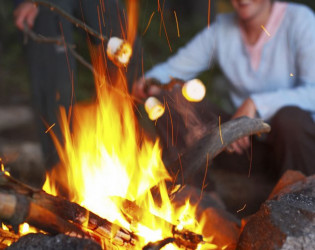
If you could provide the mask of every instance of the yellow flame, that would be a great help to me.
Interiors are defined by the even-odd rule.
[[[96,71],[95,76],[95,83],[97,98],[95,103],[75,105],[72,115],[71,129],[66,111],[61,107],[60,112],[60,123],[63,133],[63,143],[61,143],[53,136],[54,141],[60,157],[60,163],[49,175],[43,189],[50,194],[56,194],[56,186],[68,191],[70,199],[102,217],[137,234],[140,239],[136,249],[142,247],[150,241],[154,242],[172,236],[173,225],[178,225],[177,231],[187,227],[194,232],[200,234],[202,229],[194,219],[194,209],[187,203],[183,208],[179,210],[172,206],[165,181],[171,179],[161,159],[161,151],[158,141],[152,142],[141,133],[134,113],[134,104],[132,98],[128,95],[126,81],[123,70],[118,70],[117,80],[108,82],[103,54],[92,53],[93,64]],[[131,220],[127,220],[123,204],[127,199],[138,207],[138,212]],[[157,205],[151,191],[152,187],[159,190],[160,201]],[[179,249],[175,244],[169,244],[163,249]],[[133,40],[133,33],[128,30],[128,41]],[[137,2],[131,1],[132,9],[136,7]],[[54,183],[55,187],[49,184]]]
[[[36,228],[32,227],[27,223],[24,223],[20,225],[19,228],[19,234],[21,235],[25,235],[29,233],[36,233],[39,231]]]
[[[58,192],[57,193],[56,187],[54,182],[52,182],[50,177],[47,173],[46,175],[46,180],[44,184],[42,189],[48,193],[52,195],[57,196]]]

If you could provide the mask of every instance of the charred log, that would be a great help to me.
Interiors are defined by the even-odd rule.
[[[137,242],[138,238],[126,229],[113,224],[107,220],[100,217],[75,203],[69,201],[61,197],[53,196],[48,194],[43,191],[34,189],[25,185],[0,172],[0,198],[1,202],[0,211],[0,218],[16,228],[20,224],[25,222],[37,228],[52,234],[63,233],[82,237],[91,238],[100,243],[107,238],[113,245],[128,245],[132,246]]]
[[[138,241],[138,237],[131,232],[108,221],[80,206],[61,197],[49,195],[43,191],[29,187],[17,181],[4,173],[0,173],[0,218],[8,224],[14,226],[16,230],[19,224],[25,222],[39,229],[54,235],[62,233],[67,235],[91,239],[99,243],[103,246],[109,243],[118,246],[123,246],[127,249],[134,247]],[[203,241],[203,237],[188,230],[178,230],[175,225],[159,217],[155,216],[155,220],[157,220],[163,225],[169,228],[175,243],[180,246],[185,246],[186,249],[196,249],[197,245]],[[138,206],[133,202],[125,200],[121,200],[123,206],[122,211],[130,222],[142,223],[145,225],[144,215],[153,216],[148,212]],[[169,240],[166,239],[158,243],[152,243],[152,247],[157,247]]]

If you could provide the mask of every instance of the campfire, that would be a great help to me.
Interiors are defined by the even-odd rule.
[[[152,142],[140,133],[134,111],[134,104],[132,98],[128,95],[124,76],[120,73],[113,87],[107,82],[102,54],[98,54],[94,58],[94,66],[97,71],[95,78],[97,94],[97,100],[92,105],[75,107],[72,116],[74,130],[70,131],[69,119],[65,111],[61,107],[60,114],[60,122],[63,128],[64,144],[60,143],[52,133],[61,160],[60,165],[47,175],[47,179],[42,191],[30,188],[12,179],[6,171],[1,172],[1,186],[5,191],[0,196],[4,205],[1,209],[1,218],[5,219],[11,230],[4,226],[3,232],[17,231],[19,235],[26,234],[17,226],[25,221],[37,229],[47,233],[62,233],[72,236],[92,239],[99,243],[103,249],[110,249],[114,246],[118,249],[158,249],[166,245],[166,249],[178,249],[182,248],[197,249],[206,249],[217,248],[211,242],[211,238],[202,236],[202,225],[195,218],[194,206],[189,205],[189,199],[183,207],[176,207],[172,204],[169,194],[178,188],[175,184],[170,191],[165,181],[172,182],[161,158],[161,151],[158,141]],[[12,233],[7,235],[2,234],[4,244],[8,245],[20,238]],[[68,199],[62,198],[58,190],[58,185],[67,190]],[[21,218],[14,218],[19,212]]]
[[[47,174],[47,178],[42,191],[32,188],[12,178],[2,164],[0,175],[0,217],[3,223],[0,232],[0,248],[4,248],[28,235],[44,237],[60,237],[55,240],[69,239],[88,240],[103,249],[141,249],[145,250],[166,249],[235,249],[240,230],[234,222],[222,219],[228,217],[225,213],[209,206],[199,209],[199,203],[203,196],[202,190],[198,193],[183,191],[186,185],[198,169],[205,168],[212,159],[231,143],[241,137],[270,131],[270,127],[261,120],[255,119],[240,118],[212,128],[208,134],[200,136],[191,146],[187,152],[169,166],[165,167],[162,160],[159,140],[153,141],[142,132],[136,119],[134,98],[128,93],[125,76],[125,68],[131,53],[131,45],[135,38],[136,16],[135,0],[131,2],[126,40],[118,38],[109,39],[107,48],[91,52],[97,97],[94,103],[86,105],[76,105],[69,116],[61,106],[60,113],[60,123],[63,133],[63,141],[58,141],[51,128],[50,132],[60,157],[60,164]],[[171,85],[179,83],[182,89],[181,96],[192,102],[199,101],[204,97],[205,91],[204,85],[197,80],[185,83],[173,78]],[[149,117],[154,120],[161,116],[165,110],[165,103],[150,100],[146,107]],[[115,81],[109,81],[106,76],[105,51],[118,68]],[[215,243],[218,234],[212,225],[222,224],[226,235],[234,245],[230,245],[226,238],[219,244]],[[182,178],[176,178],[168,172],[169,168],[175,173],[182,171]],[[95,249],[90,246],[82,249]]]
[[[109,83],[105,73],[104,54],[96,53],[92,55],[97,96],[97,100],[91,105],[74,107],[71,119],[72,127],[70,131],[70,120],[64,109],[60,108],[60,122],[63,132],[63,142],[59,141],[50,130],[60,157],[60,164],[47,174],[46,182],[42,190],[36,190],[21,183],[11,178],[9,173],[4,171],[0,174],[1,184],[1,217],[5,223],[2,227],[2,245],[7,246],[19,239],[22,235],[31,232],[42,232],[46,234],[54,234],[61,233],[75,237],[91,239],[101,245],[103,249],[159,249],[166,245],[165,249],[178,249],[182,248],[197,249],[206,249],[217,248],[211,242],[211,237],[202,236],[203,225],[195,219],[195,208],[190,205],[188,197],[185,206],[177,207],[173,205],[169,195],[177,189],[177,185],[168,186],[166,182],[173,183],[162,161],[159,141],[153,142],[140,133],[135,115],[133,99],[128,94],[124,72],[124,67],[129,56],[131,47],[121,40],[117,39],[108,42],[117,52],[107,49],[108,54],[120,68],[115,83]],[[134,29],[128,29],[128,42],[132,42],[135,36]],[[20,225],[25,222],[24,227],[31,225],[32,229],[23,230]],[[66,199],[60,190],[68,190]],[[118,65],[120,55],[123,63]],[[135,24],[131,22],[130,27]]]

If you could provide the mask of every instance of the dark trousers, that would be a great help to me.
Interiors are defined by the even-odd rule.
[[[62,138],[60,128],[58,124],[58,114],[60,106],[63,106],[67,112],[74,101],[74,90],[76,86],[76,75],[77,77],[76,63],[73,57],[66,53],[65,47],[53,44],[40,44],[29,39],[26,47],[29,70],[30,70],[31,96],[35,114],[36,123],[38,127],[40,141],[43,153],[45,166],[48,170],[55,165],[59,160],[55,147],[50,134],[45,132],[49,126],[56,125],[51,129],[61,141]],[[66,42],[73,43],[72,30],[72,25],[60,18],[56,13],[52,12],[46,8],[40,8],[39,14],[36,19],[33,30],[37,33],[49,37],[61,37],[61,25]]]
[[[315,162],[313,158],[315,153],[315,124],[310,113],[299,108],[295,107],[284,107],[276,113],[270,122],[271,132],[258,137],[257,135],[251,136],[251,146],[243,155],[239,155],[232,153],[223,152],[216,157],[210,165],[210,168],[221,169],[247,174],[263,173],[276,180],[287,170],[298,170],[307,175],[315,174]],[[206,99],[199,103],[190,103],[183,101],[178,105],[180,99],[175,94],[172,98],[164,97],[170,108],[156,123],[157,131],[162,143],[164,160],[166,166],[177,159],[179,155],[185,152],[189,152],[189,135],[193,135],[194,143],[198,141],[197,137],[200,137],[200,133],[195,133],[196,130],[208,132],[214,126],[218,126],[220,117],[222,123],[229,120],[231,116]],[[196,186],[200,186],[203,181],[205,169],[196,174],[195,182]],[[213,182],[209,180],[208,190],[214,189]]]
[[[63,45],[47,44],[40,44],[29,39],[26,46],[28,62],[30,70],[32,100],[35,112],[39,132],[39,136],[43,151],[46,169],[51,169],[59,160],[54,144],[49,133],[45,133],[48,127],[54,124],[56,125],[51,129],[62,143],[62,134],[59,127],[58,114],[61,105],[68,111],[75,101],[75,93],[77,82],[77,73],[76,62],[71,53],[67,52]],[[75,16],[97,31],[108,37],[114,36],[123,37],[124,17],[122,13],[122,8],[116,0],[104,1],[103,9],[99,6],[100,0],[49,0],[54,4],[58,6],[71,15]],[[73,33],[74,25],[57,13],[39,5],[40,12],[35,21],[33,30],[37,33],[47,37],[64,37],[65,41],[70,44],[74,43]],[[128,78],[130,82],[139,77],[141,59],[135,52],[129,67],[128,68]],[[116,75],[117,67],[104,57],[106,61],[108,77],[113,77]],[[92,46],[102,46],[100,40],[92,36],[88,36],[88,43]],[[92,78],[90,83],[93,84]]]
[[[271,131],[267,138],[267,146],[269,149],[271,161],[270,163],[275,169],[279,176],[289,169],[294,170],[298,170],[307,175],[315,174],[315,163],[314,159],[315,151],[315,123],[312,118],[310,113],[299,108],[295,107],[285,107],[277,112],[271,121]]]
[[[310,175],[315,174],[315,163],[313,159],[315,152],[315,124],[310,113],[299,108],[289,106],[281,109],[275,114],[269,123],[271,127],[271,132],[262,136],[263,138],[256,136],[252,136],[251,141],[251,146],[244,155],[231,154],[224,152],[213,160],[216,168],[228,169],[234,171],[247,172],[248,174],[263,173],[276,180],[280,178],[283,173],[287,170],[297,170],[306,175]]]

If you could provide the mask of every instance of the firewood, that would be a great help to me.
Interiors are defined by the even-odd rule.
[[[139,241],[138,237],[131,232],[108,221],[91,212],[77,204],[69,201],[61,197],[49,195],[43,191],[34,189],[0,172],[0,218],[14,226],[19,224],[25,222],[37,228],[52,234],[62,233],[74,236],[91,238],[100,243],[106,240],[112,244],[131,248]],[[186,230],[178,230],[175,225],[155,215],[155,219],[159,220],[162,224],[167,226],[172,233],[172,238],[177,245],[182,245],[189,249],[194,249],[203,240],[202,236]],[[138,213],[142,214],[149,213],[137,205],[133,202],[124,200],[122,210],[126,216],[132,217],[140,223],[144,223],[140,218]],[[162,243],[152,243],[151,246],[158,247]]]
[[[221,152],[225,149],[232,143],[243,137],[252,135],[256,134],[267,133],[270,131],[270,126],[261,119],[253,119],[246,117],[239,117],[241,118],[234,119],[224,123],[220,126],[214,128],[206,135],[191,147],[186,150],[181,157],[167,167],[171,172],[176,173],[181,169],[183,169],[183,174],[185,183],[188,184],[200,170],[206,167],[206,162],[209,162],[217,156]],[[180,179],[176,180],[180,182]]]
[[[97,241],[106,240],[110,240],[113,245],[128,245],[133,246],[139,239],[126,229],[113,224],[107,220],[100,217],[77,204],[60,197],[50,195],[41,190],[37,190],[27,186],[0,172],[0,201],[2,201],[0,208],[0,219],[8,220],[11,225],[17,225],[23,222],[27,222],[29,224],[52,234],[61,233],[76,235],[83,237],[93,238]],[[24,214],[17,219],[15,217],[17,214]],[[23,206],[18,204],[24,202]]]
[[[6,193],[0,192],[0,199],[1,203],[0,212],[0,218],[13,226],[26,222],[33,226],[53,234],[58,233],[74,233],[82,237],[86,234],[80,228],[73,224],[63,219],[52,213],[52,212],[29,201],[27,197],[18,194]]]
[[[162,218],[155,215],[151,215],[158,224],[163,225],[163,228],[167,228],[172,234],[172,237],[164,239],[160,241],[148,244],[144,249],[160,249],[165,245],[171,242],[175,242],[179,246],[183,246],[187,249],[196,249],[199,243],[203,242],[203,236],[190,231],[185,229],[178,229],[177,226],[167,221]],[[122,212],[130,223],[136,222],[141,224],[146,225],[147,220],[146,221],[146,216],[149,212],[138,206],[135,202],[128,200],[122,200],[118,196],[113,199],[119,200],[122,205],[121,210]],[[147,225],[149,227],[151,225]]]
[[[0,249],[4,249],[14,242],[18,240],[19,238],[19,236],[12,232],[7,230],[5,230],[0,227]]]

